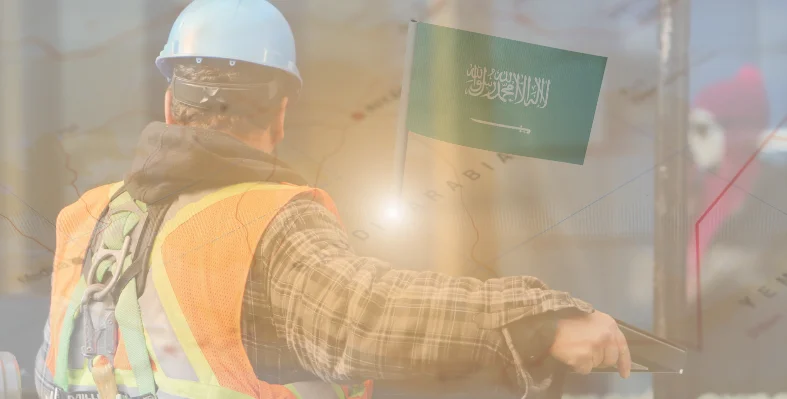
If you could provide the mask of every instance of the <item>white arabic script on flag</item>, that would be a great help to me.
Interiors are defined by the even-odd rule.
[[[466,83],[465,94],[476,97],[482,97],[491,100],[498,99],[505,103],[522,104],[526,107],[532,105],[542,109],[547,106],[550,83],[549,79],[536,77],[500,70],[493,68],[489,72],[486,67],[471,64],[466,73],[469,79]]]

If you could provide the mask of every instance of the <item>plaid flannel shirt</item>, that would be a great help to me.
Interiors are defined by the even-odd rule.
[[[384,261],[354,254],[346,233],[335,216],[321,204],[305,198],[296,198],[283,208],[271,222],[260,242],[244,296],[242,335],[250,360],[260,378],[271,383],[287,383],[316,377],[332,381],[382,380],[433,377],[440,379],[463,376],[483,368],[495,367],[514,377],[521,394],[545,389],[550,383],[550,375],[535,378],[521,359],[521,350],[505,331],[515,322],[524,327],[533,316],[569,308],[592,313],[592,306],[563,292],[551,290],[537,278],[524,276],[498,278],[485,281],[463,277],[453,277],[433,272],[396,269]]]

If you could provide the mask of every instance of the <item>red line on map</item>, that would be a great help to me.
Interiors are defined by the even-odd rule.
[[[755,339],[765,332],[769,330],[774,326],[781,320],[783,316],[781,313],[777,313],[777,314],[763,321],[758,323],[747,330],[747,334],[751,339]]]
[[[75,184],[78,178],[78,173],[70,164],[70,154],[66,150],[62,141],[60,138],[56,139],[56,140],[60,149],[63,153],[65,158],[65,166],[73,175],[70,185],[74,190],[77,196],[77,197],[81,197],[81,193]],[[76,127],[72,128],[76,130]]]
[[[100,222],[100,220],[90,212],[88,205],[82,197],[82,195],[76,185],[76,180],[77,182],[79,176],[77,171],[70,165],[70,154],[66,150],[63,144],[62,139],[58,137],[56,140],[60,148],[64,155],[65,159],[65,167],[73,173],[73,177],[70,183],[70,185],[74,190],[77,196],[78,200],[84,204],[85,210],[92,218],[98,222]],[[106,224],[103,229],[98,232],[101,232],[109,226],[109,224]],[[75,130],[79,127],[73,126],[69,129]]]
[[[696,299],[697,323],[697,338],[698,348],[702,350],[702,319],[701,294],[700,263],[701,259],[700,246],[700,224],[721,199],[725,195],[751,163],[776,134],[779,130],[787,121],[787,114],[785,116],[749,158],[740,169],[728,183],[722,191],[697,220],[695,224],[695,255],[696,259],[695,266],[695,286],[697,298]]]
[[[476,256],[475,252],[477,247],[480,242],[480,231],[478,228],[474,218],[466,204],[464,197],[464,191],[461,185],[459,189],[460,197],[460,203],[468,218],[475,233],[475,240],[472,245],[470,251],[471,260],[496,278],[500,277],[495,268],[480,260]],[[460,181],[457,167],[451,162],[437,149],[432,145],[425,141],[416,138],[414,141],[418,142],[431,150],[447,165],[453,170],[455,180]]]
[[[0,217],[6,219],[15,231],[20,235],[33,241],[43,248],[50,252],[54,254],[54,250],[51,249],[34,237],[26,234],[22,232],[22,231],[9,217],[5,215],[0,213]]]
[[[82,195],[76,185],[76,181],[78,180],[79,176],[78,172],[71,165],[71,154],[66,150],[61,137],[58,137],[57,141],[60,149],[63,153],[65,158],[65,166],[73,175],[73,179],[71,180],[70,185],[74,190],[78,198]],[[110,125],[124,118],[138,114],[144,114],[144,110],[136,109],[127,110],[111,117],[102,124],[95,127],[89,130],[90,131],[105,129],[109,129]],[[68,133],[72,133],[78,130],[80,126],[72,125],[57,133],[59,136]]]
[[[70,185],[74,190],[77,196],[79,202],[83,203],[88,214],[100,224],[101,220],[90,212],[89,207],[83,198],[76,184],[79,176],[78,172],[70,165],[71,155],[66,149],[62,141],[62,135],[68,133],[72,133],[78,130],[80,126],[72,125],[48,134],[57,136],[56,139],[58,146],[63,153],[65,158],[65,166],[73,175]],[[0,213],[0,216],[7,220],[18,234],[35,242],[45,249],[54,254],[54,251],[39,241],[34,237],[24,234],[20,228],[6,215]],[[142,112],[137,109],[133,109],[114,116],[109,119],[104,123],[94,129],[106,129],[113,122],[124,117]],[[111,225],[107,223],[98,231],[99,233]],[[37,213],[37,211],[18,197],[17,198]],[[57,225],[53,226],[57,231]],[[47,220],[51,225],[51,222]]]

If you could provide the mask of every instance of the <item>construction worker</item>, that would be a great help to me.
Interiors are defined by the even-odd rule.
[[[277,9],[264,0],[196,0],[182,11],[156,64],[170,83],[164,98],[166,123],[153,122],[143,130],[131,169],[123,181],[93,189],[59,213],[50,313],[37,363],[37,387],[40,397],[233,398],[372,398],[373,380],[462,377],[482,368],[499,368],[521,395],[535,393],[551,384],[552,364],[563,364],[585,374],[595,367],[617,366],[622,376],[628,376],[631,367],[627,344],[613,319],[566,293],[551,290],[534,277],[509,277],[485,281],[396,269],[379,260],[354,254],[332,201],[324,191],[309,187],[304,179],[271,153],[284,137],[283,125],[289,101],[297,96],[302,83],[296,64],[294,39],[287,22]]]

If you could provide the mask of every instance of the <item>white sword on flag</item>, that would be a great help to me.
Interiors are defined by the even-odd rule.
[[[480,120],[473,118],[469,118],[473,121],[477,123],[489,125],[499,127],[506,128],[519,131],[526,134],[530,134],[531,130],[527,128],[525,128],[521,126],[513,126],[507,125],[491,122]]]

